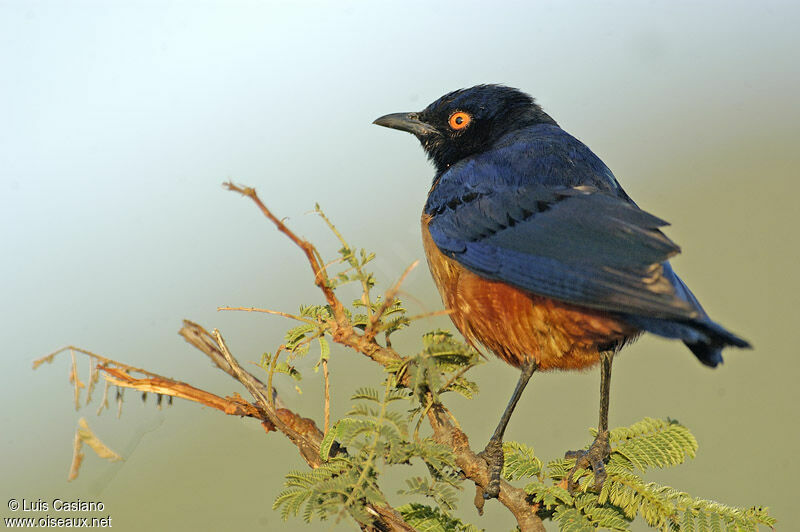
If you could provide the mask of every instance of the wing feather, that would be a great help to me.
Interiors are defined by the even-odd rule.
[[[491,190],[474,191],[433,211],[429,228],[432,238],[441,251],[477,274],[507,283],[533,293],[600,310],[673,319],[693,319],[701,316],[699,308],[677,294],[674,286],[664,274],[664,262],[680,249],[659,230],[666,222],[640,209],[626,198],[617,197],[593,187],[507,186],[495,183]]]

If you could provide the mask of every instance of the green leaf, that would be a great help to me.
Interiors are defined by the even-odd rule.
[[[421,532],[479,532],[483,529],[478,529],[472,525],[464,523],[458,519],[450,517],[444,514],[439,510],[420,504],[412,503],[398,507],[397,509],[409,525]]]
[[[399,494],[410,495],[420,495],[434,499],[440,509],[447,515],[456,509],[457,494],[455,490],[452,486],[435,481],[431,482],[429,478],[416,477],[405,480],[408,488],[398,491]]]
[[[612,507],[596,507],[583,508],[584,513],[592,524],[598,528],[607,529],[615,531],[628,531],[630,522],[619,509]]]
[[[375,388],[367,387],[361,387],[356,390],[356,392],[351,396],[351,400],[366,400],[371,401],[375,403],[381,403],[380,393]]]
[[[320,357],[321,360],[328,360],[330,353],[330,346],[328,342],[323,336],[319,336],[318,340],[320,347],[321,352]]]
[[[275,372],[280,373],[287,374],[297,381],[302,380],[302,375],[295,367],[290,365],[284,361],[280,361],[275,366]]]
[[[303,341],[307,334],[318,329],[318,326],[314,324],[303,323],[287,331],[285,335],[285,344],[287,349],[294,352],[297,348],[299,343]]]
[[[565,489],[557,485],[546,485],[540,482],[534,482],[525,486],[524,490],[533,496],[535,501],[540,503],[549,508],[560,506],[566,506],[570,507],[574,505],[574,500],[571,494]]]
[[[694,457],[697,449],[697,442],[687,428],[672,420],[663,420],[647,418],[629,427],[613,431],[612,438],[617,443],[612,452],[618,453],[631,462],[634,466],[643,471],[650,467],[656,467],[660,468],[677,465],[683,463],[687,457]]]
[[[455,392],[468,399],[473,399],[478,394],[479,390],[478,384],[463,377],[457,377],[450,385],[443,389],[442,389],[440,393],[451,392],[449,391]]]
[[[594,532],[595,528],[586,516],[585,516],[577,509],[560,506],[555,510],[554,519],[559,523],[561,532]]]
[[[541,472],[542,466],[542,462],[535,456],[533,448],[521,443],[510,441],[506,441],[503,445],[504,454],[505,458],[502,476],[508,480],[515,480],[537,476]]]
[[[328,461],[329,457],[330,450],[336,438],[337,433],[336,428],[337,424],[334,424],[334,426],[330,427],[326,434],[324,436],[320,444],[320,456],[323,461]]]

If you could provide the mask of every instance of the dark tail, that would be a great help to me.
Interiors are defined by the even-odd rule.
[[[701,314],[698,318],[691,320],[672,320],[628,315],[624,319],[635,326],[660,336],[682,340],[701,362],[707,366],[714,367],[723,362],[721,351],[724,347],[731,346],[741,348],[750,348],[751,346],[747,341],[735,335],[720,325],[711,320],[690,290],[674,272],[668,262],[664,264],[664,275],[670,278],[677,294],[683,299],[692,304]]]
[[[660,336],[682,340],[701,362],[707,366],[715,367],[724,361],[721,352],[724,347],[731,346],[742,348],[747,348],[751,347],[748,342],[728,331],[718,324],[707,318],[705,320],[675,321],[637,316],[626,316],[626,321],[637,327]]]
[[[731,333],[715,322],[708,320],[707,322],[697,325],[706,329],[705,335],[707,339],[694,342],[684,340],[684,342],[700,361],[709,366],[714,367],[718,364],[724,362],[720,351],[727,346],[732,346],[740,348],[750,348],[751,346],[747,341]]]

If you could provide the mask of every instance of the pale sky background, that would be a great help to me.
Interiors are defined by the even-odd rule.
[[[0,322],[5,342],[0,367],[0,518],[22,514],[7,511],[8,498],[102,500],[116,530],[302,529],[301,519],[283,525],[271,506],[289,469],[305,467],[295,449],[280,435],[265,436],[258,425],[182,402],[162,411],[128,393],[122,419],[73,409],[66,357],[32,373],[31,360],[69,343],[221,393],[246,392],[175,335],[184,317],[221,330],[242,362],[277,347],[290,324],[275,317],[216,312],[220,305],[260,306],[290,311],[319,300],[301,255],[247,202],[219,186],[228,179],[255,186],[271,208],[329,254],[337,248],[320,222],[306,214],[318,201],[352,243],[378,252],[377,273],[388,284],[422,253],[417,222],[433,172],[413,137],[371,125],[372,119],[390,112],[418,110],[448,90],[497,81],[529,91],[558,122],[599,154],[641,207],[673,223],[667,232],[684,250],[673,264],[714,318],[754,343],[754,351],[726,352],[726,363],[714,372],[703,367],[678,343],[647,337],[626,350],[614,368],[610,424],[627,425],[645,416],[678,418],[696,434],[701,450],[689,464],[651,476],[686,491],[733,505],[769,505],[785,530],[791,528],[798,468],[797,305],[800,87],[797,28],[800,12],[797,2],[495,2],[352,2],[0,1]],[[535,375],[506,435],[531,444],[545,460],[589,442],[587,429],[596,423],[599,375],[595,372]],[[452,398],[450,404],[477,450],[485,444],[516,381],[517,372],[494,359],[471,374],[484,389],[476,402]],[[378,369],[352,353],[337,349],[331,362],[334,416],[346,414],[349,394],[363,382],[377,382]],[[80,478],[67,484],[73,432],[80,415],[127,461],[112,465],[88,454]],[[277,383],[285,402],[321,422],[320,379],[309,372],[299,397],[288,380]],[[406,284],[412,313],[435,310],[442,304],[423,265]],[[490,503],[483,519],[476,517],[468,486],[458,515],[488,530],[508,530],[514,522],[500,504]],[[410,354],[423,331],[451,324],[445,319],[420,324],[395,341]],[[385,491],[396,505],[404,502],[393,486]],[[316,523],[307,530],[327,530],[333,525]]]

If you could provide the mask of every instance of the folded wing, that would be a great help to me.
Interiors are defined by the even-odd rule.
[[[441,251],[477,274],[513,285],[526,291],[594,309],[665,319],[692,320],[705,315],[695,300],[682,297],[664,271],[665,260],[679,252],[679,248],[658,229],[667,223],[641,210],[629,201],[591,187],[514,186],[495,184],[491,190],[470,191],[443,204],[428,206],[432,217],[429,228],[432,238]]]

